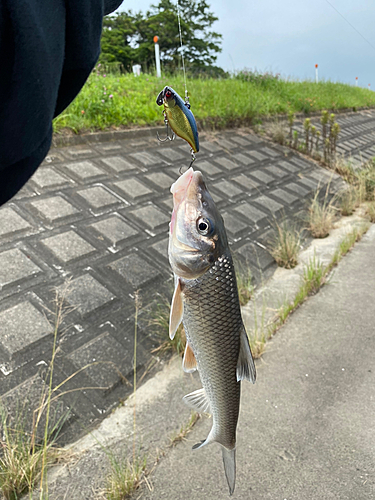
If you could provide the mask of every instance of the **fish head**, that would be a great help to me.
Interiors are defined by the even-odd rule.
[[[174,107],[176,103],[176,93],[171,87],[167,86],[159,93],[156,100],[156,104],[160,106],[164,104],[165,107]]]
[[[191,166],[172,186],[171,190],[173,197],[174,206],[170,225],[169,246],[169,259],[173,272],[178,276],[185,279],[196,279],[207,271],[224,251],[228,244],[223,221],[199,171],[194,171]]]

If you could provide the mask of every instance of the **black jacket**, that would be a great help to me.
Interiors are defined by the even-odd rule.
[[[52,135],[52,119],[64,110],[79,92],[97,61],[100,51],[100,40],[103,16],[112,12],[121,4],[123,0],[0,0],[0,204],[5,203],[22,187],[35,171],[47,154],[50,147]]]

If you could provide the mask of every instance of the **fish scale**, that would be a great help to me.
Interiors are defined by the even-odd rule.
[[[239,355],[240,343],[240,336],[243,325],[240,311],[235,274],[231,255],[229,250],[201,277],[194,280],[182,280],[184,300],[184,314],[183,321],[188,341],[193,349],[202,383],[208,397],[213,420],[212,437],[226,448],[231,449],[235,446],[237,422],[238,418],[240,398],[240,384],[236,377],[236,368]]]
[[[218,442],[221,446],[224,469],[229,488],[229,494],[233,494],[236,477],[236,428],[239,414],[240,396],[240,380],[247,380],[254,383],[256,378],[256,372],[247,335],[242,321],[235,272],[223,220],[203,180],[202,173],[189,168],[171,187],[174,205],[170,227],[169,248],[169,258],[175,277],[175,288],[172,300],[169,327],[169,336],[173,339],[180,323],[183,322],[187,339],[182,368],[188,373],[198,369],[203,388],[185,396],[184,400],[190,407],[199,412],[209,411],[213,417],[213,424],[207,439],[193,446],[196,449],[213,442]]]

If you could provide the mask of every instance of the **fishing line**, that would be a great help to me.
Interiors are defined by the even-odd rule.
[[[326,2],[342,17],[357,33],[372,47],[375,51],[375,46],[371,44],[371,42],[364,37],[341,13],[328,1],[330,0],[326,0]]]
[[[185,70],[184,57],[184,49],[182,39],[182,35],[180,17],[180,12],[179,1],[177,0],[177,8],[178,20],[179,34],[181,50],[181,57],[182,61],[184,78],[185,92],[185,101],[188,105],[189,104],[189,100],[187,88],[186,74]]]

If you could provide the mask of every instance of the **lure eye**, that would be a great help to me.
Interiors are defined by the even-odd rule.
[[[172,92],[169,90],[167,90],[165,94],[166,99],[167,98],[170,98],[172,96]]]
[[[206,235],[210,233],[211,231],[211,225],[209,220],[205,218],[199,218],[197,222],[197,228],[199,233],[203,235]]]

